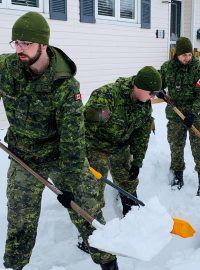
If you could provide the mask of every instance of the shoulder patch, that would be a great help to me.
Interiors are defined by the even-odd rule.
[[[80,94],[75,94],[74,98],[75,96],[75,100],[81,100],[81,94],[79,93]]]

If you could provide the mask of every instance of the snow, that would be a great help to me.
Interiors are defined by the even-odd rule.
[[[125,223],[129,231],[128,221],[132,226],[132,232],[130,232],[130,237],[134,236],[134,241],[129,240],[129,244],[133,242],[135,250],[134,258],[130,258],[121,256],[117,256],[120,270],[182,270],[194,270],[199,269],[200,261],[200,197],[196,196],[198,184],[197,174],[194,170],[194,164],[188,140],[187,142],[185,152],[186,169],[184,173],[185,185],[181,190],[172,191],[169,185],[170,172],[169,174],[170,154],[166,132],[166,121],[164,111],[165,103],[153,105],[153,113],[155,118],[156,130],[156,135],[152,134],[143,167],[140,173],[140,183],[138,189],[138,198],[144,202],[147,206],[134,209],[128,214],[126,218],[122,219],[121,204],[116,191],[107,185],[105,191],[106,205],[103,210],[104,215],[107,221],[113,223],[121,221]],[[82,269],[93,270],[100,270],[99,266],[93,263],[89,255],[83,252],[76,247],[78,237],[78,233],[75,227],[71,222],[68,213],[57,201],[54,194],[46,188],[43,195],[42,208],[39,224],[37,238],[30,262],[23,270],[78,270]],[[0,194],[0,270],[3,270],[3,256],[5,244],[7,224],[6,217],[6,175],[9,163],[6,153],[0,150],[0,181],[1,185]],[[171,216],[188,221],[197,232],[193,237],[185,238],[169,233]],[[104,234],[103,238],[105,243],[109,244],[110,236]],[[5,134],[6,130],[0,130],[0,137],[2,141]],[[164,213],[158,217],[155,212]],[[159,225],[156,232],[152,229]],[[121,247],[121,252],[126,250]],[[171,240],[166,239],[169,236]],[[158,240],[155,240],[157,235]]]
[[[174,223],[172,217],[168,214],[166,210],[160,203],[157,197],[153,197],[148,204],[137,211],[134,206],[131,211],[122,219],[116,218],[110,221],[106,224],[104,228],[96,230],[93,234],[89,239],[90,245],[105,251],[108,251],[113,254],[126,256],[146,261],[150,260],[162,250],[168,243],[172,237],[170,233],[172,230]],[[155,245],[152,248],[152,243]]]

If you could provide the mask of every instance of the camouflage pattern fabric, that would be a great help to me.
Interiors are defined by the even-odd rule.
[[[101,173],[104,177],[108,177],[108,171],[110,168],[110,170],[112,177],[113,182],[122,188],[131,193],[132,193],[136,190],[139,180],[137,177],[134,181],[128,179],[129,177],[129,172],[130,168],[131,160],[130,150],[129,147],[122,147],[124,148],[119,148],[119,152],[112,154],[108,154],[103,152],[93,151],[89,151],[88,154],[88,159],[90,163],[90,166],[94,168]],[[100,197],[98,201],[101,201],[101,206],[104,207],[104,191],[105,185],[102,181],[98,181],[100,190]]]
[[[100,171],[105,176],[107,175],[108,169],[110,169],[114,182],[126,190],[131,192],[135,191],[138,183],[138,178],[135,182],[128,180],[129,172],[131,163],[136,166],[141,167],[147,149],[150,133],[152,121],[151,113],[152,111],[151,102],[149,101],[145,103],[135,100],[131,97],[134,84],[134,77],[130,77],[128,78],[120,78],[115,82],[102,87],[93,91],[88,101],[85,106],[86,136],[87,154],[90,164],[95,169]],[[90,112],[99,112],[102,107],[104,112],[108,110],[109,114],[103,120],[100,116],[97,122],[97,117],[91,116],[90,118]]]
[[[41,75],[34,75],[21,64],[15,54],[9,55],[3,62],[3,69],[1,70],[0,95],[3,99],[8,120],[10,125],[5,140],[8,144],[8,148],[34,169],[46,177],[51,175],[59,189],[72,191],[75,195],[75,199],[77,203],[92,215],[99,218],[100,221],[104,222],[102,215],[100,206],[97,199],[99,195],[98,185],[96,181],[88,170],[88,164],[85,158],[85,133],[82,101],[80,100],[79,84],[74,77],[76,70],[75,64],[60,50],[54,47],[48,47],[48,53],[50,57],[50,64],[48,69]],[[8,214],[8,237],[6,242],[5,257],[5,266],[18,270],[28,263],[35,241],[38,220],[40,212],[41,195],[44,187],[25,171],[14,163],[11,163],[8,176],[8,205],[9,209]],[[71,210],[69,210],[72,221],[77,227],[82,236],[85,241],[94,229],[84,220]],[[92,249],[91,256],[96,263],[106,263],[116,258],[112,255]],[[53,165],[54,170],[50,170]],[[29,186],[29,182],[34,183]]]
[[[181,120],[177,121],[173,121],[169,120],[167,125],[168,133],[168,141],[170,146],[171,154],[171,165],[170,169],[174,171],[181,171],[185,169],[184,154],[184,148],[186,143],[187,133],[188,130],[189,132],[189,137],[192,153],[196,166],[195,165],[195,169],[198,173],[200,170],[200,163],[199,138],[195,135],[193,131],[189,129],[189,131],[187,128],[181,121]],[[195,125],[200,131],[200,122],[195,121]]]
[[[163,84],[163,88],[168,87],[168,93],[173,102],[180,111],[184,114],[191,112],[195,115],[195,119],[194,124],[198,130],[200,127],[200,82],[200,63],[198,59],[193,56],[191,60],[187,65],[183,65],[179,62],[176,57],[172,60],[168,61],[163,64],[160,70]],[[171,153],[171,170],[182,170],[185,168],[184,157],[184,149],[187,133],[187,129],[182,122],[179,117],[168,104],[166,110],[166,116],[169,121],[168,124],[168,141],[170,145]],[[189,133],[192,152],[196,165],[195,169],[200,173],[200,141],[198,137],[189,129]]]
[[[4,265],[8,268],[20,269],[28,263],[34,246],[37,232],[38,221],[40,214],[41,202],[44,185],[34,178],[30,173],[25,170],[18,164],[14,161],[11,161],[10,167],[8,173],[8,185],[7,189],[8,207],[8,232],[4,257]],[[87,161],[83,170],[83,176],[81,179],[77,189],[74,189],[75,200],[83,209],[87,211],[102,223],[104,224],[104,220],[100,209],[96,199],[99,195],[99,191],[96,183],[87,168],[88,164]],[[72,221],[76,226],[85,242],[87,243],[87,239],[94,229],[87,221],[77,215],[73,210],[69,209],[69,213]],[[46,178],[49,176],[56,186],[60,186],[59,167],[58,162],[52,162],[44,167],[40,166],[39,174]],[[108,253],[97,251],[99,250],[90,247],[90,253],[95,263],[105,263],[114,260],[115,257]]]
[[[92,92],[91,96],[85,106],[85,115],[89,108],[97,109],[102,108],[107,108],[110,112],[110,116],[106,121],[92,122],[88,119],[86,119],[86,141],[88,150],[98,150],[109,154],[116,153],[122,146],[130,146],[130,152],[133,157],[133,161],[134,165],[141,167],[147,149],[150,132],[152,121],[151,113],[152,109],[150,101],[145,103],[134,100],[131,96],[134,83],[134,77],[130,77],[128,78],[120,78],[114,83],[106,85]]]
[[[167,87],[169,95],[173,102],[180,111],[184,114],[188,112],[193,112],[197,117],[199,113],[200,99],[200,84],[196,83],[200,80],[200,61],[193,56],[191,60],[187,65],[183,65],[178,61],[176,57],[172,60],[165,62],[161,67],[160,71],[162,79],[162,85],[163,89]],[[166,113],[167,119],[172,120],[179,119],[179,117],[168,104],[166,108]]]

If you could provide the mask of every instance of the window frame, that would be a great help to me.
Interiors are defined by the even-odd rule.
[[[125,22],[138,23],[139,14],[138,9],[140,0],[134,0],[135,2],[135,17],[134,19],[122,18],[120,16],[120,0],[115,0],[115,16],[110,16],[98,15],[98,1],[100,0],[96,0],[95,3],[95,18],[98,19],[103,19],[107,20],[116,21]]]
[[[18,5],[12,4],[12,0],[2,0],[2,3],[0,3],[0,8],[5,8],[14,10],[29,11],[43,12],[44,10],[44,0],[38,0],[39,2],[39,7],[34,7],[22,5]]]

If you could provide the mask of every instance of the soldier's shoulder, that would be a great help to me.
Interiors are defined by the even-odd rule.
[[[172,63],[172,61],[170,60],[165,61],[162,65],[161,68],[165,68],[170,66]]]
[[[5,68],[6,64],[7,60],[8,62],[9,60],[12,55],[13,54],[6,53],[5,54],[1,54],[0,57],[0,70],[3,70]]]

